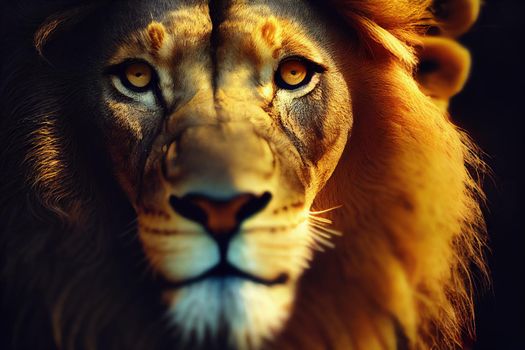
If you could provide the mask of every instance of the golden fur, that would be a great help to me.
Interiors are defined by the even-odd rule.
[[[303,271],[289,261],[289,275],[298,282],[284,298],[279,290],[264,300],[274,300],[279,318],[254,337],[237,341],[237,348],[366,350],[373,349],[461,349],[463,337],[473,331],[473,271],[483,273],[484,224],[479,204],[484,199],[477,178],[485,169],[475,146],[464,132],[454,125],[446,110],[448,99],[461,90],[467,78],[470,60],[469,53],[454,40],[475,21],[480,2],[473,0],[451,0],[443,2],[450,11],[440,12],[430,0],[329,0],[329,6],[319,0],[310,3],[323,8],[323,15],[337,22],[329,59],[337,60],[338,68],[328,86],[340,86],[330,98],[346,105],[328,105],[327,112],[345,116],[329,121],[329,141],[318,142],[324,153],[316,154],[316,168],[295,182],[310,183],[305,196],[277,197],[271,214],[282,219],[291,212],[310,213],[309,221],[331,227],[324,233],[343,233],[332,240],[336,248],[315,255],[310,268]],[[39,224],[52,221],[55,231],[71,231],[59,249],[82,261],[103,261],[106,265],[85,269],[76,274],[62,272],[64,288],[54,285],[41,303],[49,315],[55,345],[62,349],[101,347],[98,337],[122,319],[129,318],[129,333],[108,341],[115,348],[154,348],[168,337],[154,326],[164,323],[140,308],[142,280],[132,274],[124,288],[114,281],[125,261],[113,256],[107,235],[115,218],[97,212],[97,206],[119,197],[111,192],[101,200],[93,199],[97,186],[90,178],[88,162],[78,166],[75,152],[82,148],[75,140],[65,118],[56,117],[50,99],[39,103],[49,108],[44,112],[25,111],[33,122],[28,128],[26,149],[20,152],[26,167],[24,189],[36,197],[46,214],[32,216]],[[107,60],[114,65],[129,57],[145,57],[156,63],[167,103],[187,98],[171,88],[179,83],[185,93],[193,86],[205,86],[166,123],[167,130],[176,130],[183,117],[194,114],[212,124],[216,111],[248,111],[258,122],[275,113],[267,106],[274,93],[272,84],[251,86],[247,71],[252,69],[271,81],[274,72],[265,68],[265,62],[277,59],[286,44],[298,52],[318,50],[298,27],[262,12],[242,17],[243,1],[233,8],[229,40],[238,50],[218,50],[217,56],[232,68],[251,62],[246,70],[210,84],[204,77],[210,67],[206,65],[184,74],[184,80],[168,80],[180,68],[203,57],[185,56],[186,52],[208,44],[198,36],[210,34],[213,20],[196,14],[208,4],[179,12],[173,23],[194,23],[174,34],[168,24],[152,21],[121,42]],[[168,135],[155,139],[150,156],[145,162],[144,189],[130,173],[128,159],[149,132],[140,125],[148,108],[138,109],[127,101],[106,99],[103,106],[115,119],[103,125],[113,132],[104,139],[112,173],[133,209],[138,221],[138,235],[150,269],[175,280],[187,275],[164,261],[178,258],[165,248],[178,242],[168,236],[192,226],[172,213],[169,202],[161,203],[168,181],[159,180],[162,156],[176,158],[178,150]],[[33,37],[39,55],[46,56],[46,47],[57,36],[80,23],[97,6],[86,6],[49,16]],[[251,129],[232,130],[229,141],[240,153],[225,160],[233,168],[250,156],[249,149],[260,149],[259,138],[249,136]],[[278,155],[292,163],[301,163],[287,138],[274,136],[283,152]],[[266,189],[261,177],[269,154],[267,148],[257,154],[257,186]],[[163,299],[176,316],[179,292],[163,293]],[[275,275],[270,262],[263,269],[251,271],[269,279]],[[417,68],[427,61],[438,62],[438,69],[428,72]],[[283,250],[296,250],[310,258],[312,253],[298,243]],[[209,92],[224,82],[225,88],[210,100]],[[227,147],[215,140],[218,153],[228,153]],[[279,175],[277,184],[289,179],[291,172]],[[101,306],[90,304],[85,295],[101,301]],[[213,132],[199,138],[213,144]],[[94,239],[85,233],[90,229],[101,234]],[[348,133],[348,140],[335,132],[340,128]],[[312,21],[316,35],[325,32]],[[266,126],[261,122],[256,132],[264,134]],[[297,38],[287,40],[286,33],[297,33]],[[183,237],[179,246],[194,244]],[[252,25],[254,29],[248,37],[242,34]],[[290,219],[284,227],[301,225]],[[2,239],[16,241],[7,233]],[[129,304],[117,302],[119,295]],[[6,210],[5,218],[16,216]],[[135,306],[141,316],[132,315]],[[40,238],[31,241],[37,248]],[[311,243],[312,237],[299,237]],[[291,122],[284,127],[298,128]],[[80,246],[92,247],[87,253]],[[241,121],[237,114],[230,118]],[[305,132],[300,137],[313,137]]]
[[[462,337],[473,330],[472,267],[483,273],[484,224],[478,202],[484,198],[477,177],[486,170],[476,148],[465,133],[451,123],[445,109],[447,100],[461,89],[468,73],[470,57],[455,41],[447,38],[424,37],[420,30],[440,21],[427,12],[429,1],[391,1],[386,9],[383,1],[334,1],[336,9],[357,31],[364,43],[364,59],[349,61],[349,65],[358,67],[351,81],[355,87],[352,94],[355,123],[351,138],[331,179],[316,199],[315,206],[321,208],[342,207],[324,214],[346,235],[336,241],[336,252],[321,257],[305,277],[296,313],[278,348],[295,348],[297,344],[285,340],[299,341],[304,348],[323,349],[328,344],[339,349],[380,349],[396,347],[396,325],[388,320],[393,315],[405,331],[407,349],[448,349],[462,346]],[[448,5],[459,12],[452,12],[457,29],[451,23],[443,22],[443,27],[455,34],[464,32],[473,22],[479,5],[477,1],[449,1]],[[417,82],[412,78],[413,62],[427,59],[437,61],[441,66],[430,79],[423,71]],[[424,43],[432,47],[418,57],[412,49]],[[332,292],[329,297],[323,296],[317,285]],[[421,91],[436,98],[434,106]]]

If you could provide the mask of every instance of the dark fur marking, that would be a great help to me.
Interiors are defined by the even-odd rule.
[[[166,236],[178,234],[184,233],[183,232],[179,230],[163,229],[155,228],[147,226],[141,225],[140,224],[140,229],[146,232],[153,234]]]
[[[294,208],[302,208],[304,206],[304,202],[295,202],[290,205]]]
[[[219,29],[220,24],[224,21],[225,12],[227,4],[227,2],[223,0],[215,0],[209,2],[209,11],[210,19],[212,23],[212,29],[210,39],[210,50],[212,65],[213,73],[212,75],[213,79],[212,84],[214,92],[217,87],[218,68],[217,53],[217,49],[221,43],[221,39]]]
[[[409,350],[410,348],[410,343],[408,338],[402,326],[398,320],[393,317],[393,322],[395,329],[396,338],[397,340],[396,345],[396,349],[399,350]]]
[[[153,208],[142,207],[141,209],[144,215],[145,214],[147,215],[161,217],[165,219],[170,219],[171,216],[169,214],[162,210]]]

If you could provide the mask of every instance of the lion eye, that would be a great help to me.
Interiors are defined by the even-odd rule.
[[[149,65],[145,63],[140,62],[138,63],[132,63],[127,66],[124,71],[124,77],[126,85],[141,90],[146,90],[149,86],[153,79],[153,74],[152,69]]]
[[[313,74],[313,70],[309,67],[308,63],[303,60],[296,58],[283,61],[280,65],[276,73],[276,82],[279,87],[285,89],[295,89],[299,87],[307,84],[310,80]]]

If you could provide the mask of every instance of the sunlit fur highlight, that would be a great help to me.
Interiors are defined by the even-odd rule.
[[[478,202],[483,199],[478,176],[485,170],[477,149],[463,132],[451,123],[447,114],[421,92],[412,75],[416,58],[409,44],[419,42],[417,31],[405,31],[409,27],[417,28],[417,20],[422,19],[430,2],[395,1],[385,10],[384,2],[335,1],[365,44],[365,55],[372,58],[347,64],[357,67],[351,81],[355,123],[351,138],[332,178],[314,203],[319,209],[341,204],[341,209],[327,212],[324,216],[333,222],[336,229],[344,233],[343,238],[335,240],[336,252],[320,256],[303,281],[296,312],[279,344],[279,348],[297,348],[297,340],[304,347],[320,349],[331,343],[332,348],[370,349],[404,346],[413,349],[447,349],[461,347],[465,328],[472,332],[473,313],[472,296],[474,282],[471,273],[473,267],[483,273],[484,224]],[[329,298],[320,294],[319,285],[333,293]],[[399,343],[400,328],[407,338],[405,344]],[[375,22],[356,15],[364,13]],[[474,178],[470,175],[468,169],[474,169]]]
[[[321,256],[303,282],[297,308],[296,321],[292,321],[284,339],[301,339],[301,344],[324,343],[327,336],[332,344],[351,344],[354,349],[390,348],[395,332],[391,317],[399,321],[413,348],[426,349],[431,347],[452,348],[460,345],[463,327],[472,323],[472,312],[470,263],[483,267],[481,257],[483,223],[478,205],[479,189],[476,181],[469,176],[465,164],[479,168],[480,163],[469,141],[426,96],[421,93],[408,73],[387,59],[382,66],[363,64],[361,77],[355,77],[354,106],[356,121],[352,137],[335,173],[315,202],[321,208],[339,204],[342,208],[324,214],[344,236],[335,240],[336,252]],[[334,293],[328,298],[322,298],[318,285]]]

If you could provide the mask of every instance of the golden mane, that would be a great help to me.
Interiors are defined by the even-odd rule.
[[[319,255],[311,270],[307,272],[300,289],[296,311],[277,348],[340,349],[379,349],[388,348],[427,349],[431,348],[448,349],[461,347],[462,337],[473,331],[473,269],[485,275],[483,255],[485,228],[479,205],[483,198],[477,176],[485,170],[478,151],[465,133],[451,123],[446,109],[448,98],[459,91],[466,80],[470,58],[453,37],[470,26],[480,4],[476,1],[449,1],[448,6],[459,11],[448,16],[458,25],[452,26],[431,7],[431,1],[358,1],[333,1],[332,6],[358,34],[364,59],[347,63],[358,68],[351,82],[354,123],[353,131],[336,171],[314,203],[319,208],[342,207],[324,214],[344,235],[336,243],[335,252]],[[434,60],[438,67],[430,72],[418,71],[414,63]],[[435,25],[439,36],[425,37],[430,24]]]

